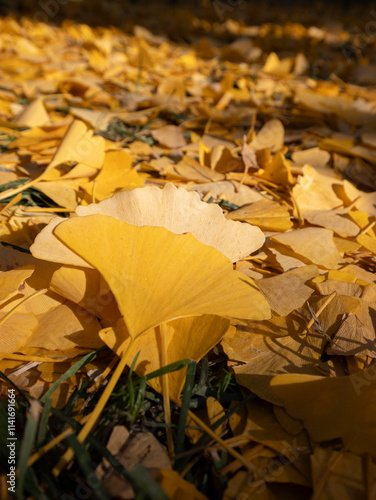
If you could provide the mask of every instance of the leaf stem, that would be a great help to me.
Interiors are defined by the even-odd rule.
[[[163,398],[164,414],[165,422],[168,426],[166,430],[167,443],[168,451],[171,458],[174,454],[174,443],[171,426],[171,412],[169,390],[169,375],[168,373],[161,376],[162,394]],[[168,365],[167,341],[166,337],[167,335],[166,324],[162,324],[156,327],[156,331],[160,341],[161,349],[161,366],[163,367]]]
[[[250,472],[254,473],[255,469],[255,466],[245,458],[232,448],[222,439],[208,426],[196,415],[189,409],[188,413],[190,417],[197,425],[201,427],[204,432],[205,432],[223,448],[232,456],[236,459],[239,460],[242,465]]]
[[[78,443],[83,443],[93,428],[111,395],[119,379],[123,372],[130,354],[133,347],[134,339],[132,338],[127,348],[123,354],[109,382],[101,396],[94,410],[90,415],[87,421],[77,436]],[[55,477],[59,475],[62,470],[70,461],[74,457],[74,452],[72,448],[69,447],[59,462],[54,468],[52,472]]]

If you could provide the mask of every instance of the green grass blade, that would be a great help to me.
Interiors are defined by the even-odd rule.
[[[121,474],[125,478],[130,481],[132,485],[140,494],[144,493],[145,497],[151,500],[169,500],[165,493],[156,481],[152,477],[148,471],[141,466],[135,469],[127,470],[124,467],[98,439],[92,435],[88,435],[87,441],[98,454],[107,459],[111,466]],[[63,412],[52,407],[52,412],[59,418],[73,427],[76,431],[80,430],[81,426],[77,421],[63,413]]]
[[[100,500],[111,500],[104,488],[100,480],[96,474],[94,469],[90,461],[90,458],[85,448],[78,441],[75,435],[73,434],[66,438],[67,441],[72,448],[75,454],[76,458],[83,473],[94,496]]]
[[[144,494],[144,497],[150,500],[169,500],[167,496],[159,485],[150,474],[149,471],[139,464],[129,470],[125,469],[124,467],[111,453],[100,441],[93,436],[89,435],[87,439],[88,441],[93,447],[102,457],[107,459],[111,466],[121,474],[126,479],[131,482],[136,491],[136,494]]]
[[[78,371],[86,364],[96,358],[97,355],[108,347],[104,346],[97,350],[87,354],[68,369],[50,388],[40,399],[42,403],[46,401],[51,395],[64,381],[68,379]]]
[[[30,469],[27,469],[25,485],[25,490],[26,490],[31,494],[31,498],[33,498],[33,500],[50,500],[52,499],[48,497],[40,490],[38,482],[39,484],[39,482],[37,477],[33,470],[34,469],[28,468]],[[16,479],[16,489],[18,488],[18,484]],[[21,497],[25,499],[25,496]]]
[[[190,359],[183,359],[185,360],[178,361],[165,366],[165,367],[161,368],[146,375],[146,380],[148,380],[179,370],[188,365],[191,361]]]
[[[46,436],[50,411],[51,411],[52,401],[49,397],[45,402],[39,424],[37,440],[37,444],[39,447],[44,440]]]
[[[184,450],[185,430],[189,407],[189,404],[191,399],[194,382],[194,379],[196,371],[196,363],[192,361],[188,364],[185,384],[183,389],[182,406],[181,404],[180,415],[177,430],[175,446],[175,452],[180,453]]]
[[[134,369],[136,363],[140,353],[140,351],[139,350],[133,360],[129,370],[127,383],[129,398],[131,411],[132,415],[134,413],[135,397],[135,390],[133,382],[132,376]]]
[[[150,500],[169,500],[167,496],[158,483],[152,479],[152,477],[147,469],[145,469],[142,465],[138,464],[128,471],[129,476],[131,477],[134,485],[138,488],[145,492],[145,493]]]
[[[134,411],[132,415],[133,419],[134,420],[135,420],[138,414],[141,409],[145,396],[145,393],[147,385],[146,377],[142,377],[140,381],[139,387],[137,392],[137,396],[135,401],[134,404]]]
[[[24,498],[23,493],[26,478],[27,468],[27,463],[32,451],[33,445],[37,431],[38,425],[37,421],[34,419],[33,412],[31,411],[27,420],[19,452],[19,456],[17,464],[18,475],[17,477],[16,500],[21,500]],[[40,404],[37,401],[31,403],[31,406]]]

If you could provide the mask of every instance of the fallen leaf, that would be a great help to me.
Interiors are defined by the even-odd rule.
[[[151,328],[176,318],[201,314],[216,314],[238,318],[256,319],[269,315],[269,308],[251,280],[246,278],[243,274],[233,271],[231,262],[219,252],[198,242],[191,234],[177,235],[163,228],[153,227],[135,227],[109,216],[93,215],[69,219],[55,228],[54,233],[63,243],[81,256],[101,273],[108,284],[117,301],[119,309],[123,315],[129,334],[134,338]],[[116,234],[121,244],[111,245],[112,234]],[[165,288],[167,282],[171,293],[167,300]],[[217,291],[222,279],[221,296]],[[86,235],[84,240],[80,237],[84,230]],[[111,262],[107,261],[106,255],[111,255]],[[206,262],[210,262],[210,268],[205,266]],[[202,290],[198,296],[197,289]],[[201,272],[206,268],[206,274]]]
[[[374,378],[373,369],[371,368],[355,375],[330,378],[297,374],[285,374],[274,377],[271,381],[271,390],[282,403],[290,415],[303,420],[305,427],[314,441],[319,442],[342,438],[344,448],[357,454],[368,453],[372,454],[376,444],[375,424],[376,406],[376,391],[372,382]],[[354,427],[354,422],[361,422],[361,425]]]
[[[317,276],[319,272],[316,266],[304,266],[284,273],[271,278],[266,278],[257,281],[258,288],[268,301],[271,308],[272,313],[282,316],[286,316],[295,309],[302,307],[312,294],[314,290],[305,284],[308,281]]]
[[[168,184],[163,190],[155,187],[151,187],[119,193],[108,199],[96,204],[77,207],[76,213],[80,216],[85,216],[96,213],[110,216],[137,226],[156,226],[163,227],[177,234],[190,232],[201,242],[215,248],[234,261],[248,255],[258,249],[264,243],[264,235],[258,228],[238,222],[226,221],[219,206],[202,202],[196,193],[190,193],[182,188],[176,189],[172,184]],[[36,257],[68,264],[88,267],[88,263],[71,252],[57,241],[53,234],[53,229],[65,219],[55,217],[46,228],[39,234],[31,248],[31,252]]]

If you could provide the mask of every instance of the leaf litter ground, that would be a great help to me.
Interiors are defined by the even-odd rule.
[[[374,40],[367,29],[372,10],[355,18],[364,29],[361,45],[355,34],[351,12],[333,27],[329,12],[321,21],[309,19],[294,4],[289,22],[273,24],[254,16],[248,3],[202,2],[193,11],[184,6],[173,7],[174,27],[167,18],[156,25],[157,4],[149,8],[142,27],[131,23],[139,16],[138,5],[129,8],[125,30],[75,23],[72,2],[58,12],[65,20],[58,26],[26,18],[1,18],[0,155],[0,364],[2,416],[1,492],[7,495],[7,399],[10,389],[16,389],[17,455],[16,498],[79,498],[196,498],[335,499],[374,498],[376,489],[375,288],[376,145]]]

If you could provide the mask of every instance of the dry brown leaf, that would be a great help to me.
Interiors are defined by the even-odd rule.
[[[316,496],[323,500],[331,500],[336,498],[340,498],[344,500],[362,500],[367,494],[367,487],[363,477],[368,474],[371,478],[376,476],[376,468],[372,463],[369,471],[365,471],[364,462],[359,456],[349,452],[337,451],[331,448],[327,448],[316,446],[313,455],[311,455],[313,491]]]
[[[350,314],[342,323],[340,327],[335,334],[334,339],[335,343],[329,346],[327,353],[347,356],[354,355],[366,355],[375,358],[376,354],[375,334],[360,321],[356,314]]]
[[[223,180],[225,181],[211,182],[203,184],[192,184],[190,183],[185,186],[188,191],[196,191],[204,196],[205,200],[207,200],[211,197],[213,197],[215,201],[226,200],[240,207],[247,204],[256,202],[265,198],[256,190],[246,185],[242,185],[236,181]]]
[[[153,138],[159,142],[163,146],[167,147],[171,149],[175,149],[180,148],[186,145],[187,143],[180,128],[176,126],[172,125],[167,125],[154,130],[151,133]]]
[[[328,269],[337,269],[341,260],[341,256],[336,247],[333,240],[333,232],[327,229],[315,228],[306,228],[288,232],[271,237],[272,240],[289,247],[299,256],[304,258],[321,268]]]
[[[273,313],[282,316],[286,316],[295,309],[302,307],[312,294],[314,290],[312,287],[306,285],[305,283],[315,277],[319,274],[317,267],[312,265],[297,268],[271,278],[265,278],[261,280],[257,280],[257,284],[259,289],[267,299]]]
[[[265,124],[259,132],[254,140],[249,144],[250,148],[257,150],[261,150],[266,148],[270,148],[272,152],[278,152],[283,146],[284,133],[284,129],[283,125],[281,121],[277,119],[273,119],[265,123]]]
[[[245,221],[258,227],[264,231],[286,231],[291,228],[293,224],[291,220],[290,214],[286,206],[270,200],[263,199],[254,203],[244,206],[227,214],[225,218],[232,220]]]
[[[125,427],[118,425],[113,428],[109,441],[107,446],[109,450],[126,469],[130,469],[137,464],[140,463],[156,477],[160,469],[171,470],[171,464],[165,449],[154,436],[152,433],[139,433],[129,439],[129,433]],[[134,491],[130,483],[118,472],[111,467],[107,460],[103,460],[103,462],[97,467],[96,472],[102,478],[103,484],[106,489],[107,493],[114,497],[124,499],[130,499],[134,498]]]

